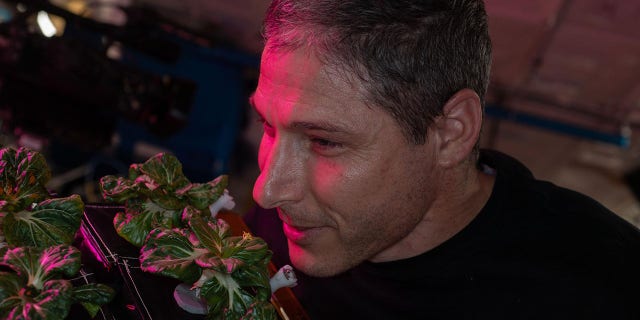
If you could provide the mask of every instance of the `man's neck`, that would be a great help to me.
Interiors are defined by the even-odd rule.
[[[451,238],[467,226],[480,212],[490,198],[495,180],[495,176],[485,173],[474,168],[470,168],[464,172],[460,172],[457,177],[446,183],[433,205],[427,212],[411,233],[393,246],[371,259],[372,262],[381,262],[397,260],[413,257],[433,249]]]

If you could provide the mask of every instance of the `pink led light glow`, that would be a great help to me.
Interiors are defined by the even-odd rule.
[[[92,237],[86,230],[86,229],[81,227],[80,230],[83,237],[83,243],[88,247],[90,251],[93,255],[105,268],[109,270],[111,266],[111,265],[104,255],[101,252],[101,251],[95,241],[91,241]]]

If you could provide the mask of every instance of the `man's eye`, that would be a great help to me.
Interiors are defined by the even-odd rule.
[[[336,149],[342,147],[342,144],[325,139],[321,138],[311,138],[314,147],[323,150],[327,150]]]
[[[311,147],[313,152],[318,155],[324,157],[332,157],[337,156],[341,154],[346,150],[344,144],[330,140],[322,138],[316,137],[311,137],[310,142],[311,140]]]

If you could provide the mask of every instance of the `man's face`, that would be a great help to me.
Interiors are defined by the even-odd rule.
[[[301,49],[288,53],[275,52],[267,49],[263,54],[258,86],[252,98],[254,106],[264,121],[264,131],[259,150],[259,166],[262,171],[254,186],[253,195],[258,204],[265,208],[277,208],[289,246],[290,258],[295,267],[308,274],[316,276],[330,276],[344,271],[366,260],[379,261],[409,250],[402,241],[424,217],[433,201],[437,175],[433,143],[415,146],[406,141],[399,126],[389,114],[377,107],[369,107],[363,101],[362,88],[344,81],[307,51]]]

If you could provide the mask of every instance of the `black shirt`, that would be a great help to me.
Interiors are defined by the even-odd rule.
[[[496,151],[482,150],[480,162],[496,171],[496,182],[490,199],[475,219],[459,233],[439,246],[419,256],[397,261],[381,263],[366,262],[342,274],[328,278],[313,278],[296,271],[299,285],[292,289],[312,319],[640,319],[640,231],[635,227],[587,196],[534,178],[529,170],[516,160]],[[265,239],[274,253],[273,262],[279,267],[289,263],[286,245],[280,222],[275,211],[257,208],[244,216],[249,227],[256,235]]]

